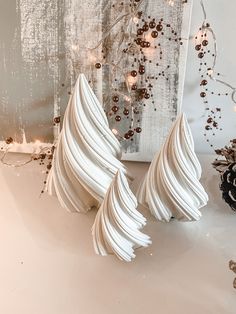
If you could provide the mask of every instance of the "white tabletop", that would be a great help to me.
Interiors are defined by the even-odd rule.
[[[236,290],[231,286],[235,275],[228,268],[229,259],[236,259],[236,214],[221,199],[219,188],[219,176],[210,164],[214,157],[201,156],[200,160],[203,165],[203,176],[202,181],[210,197],[209,205],[202,209],[203,216],[200,222],[184,223],[174,221],[167,223],[157,223],[147,212],[143,212],[148,218],[148,224],[144,231],[152,237],[153,244],[149,248],[136,250],[137,258],[131,263],[120,262],[114,256],[104,257],[96,256],[93,250],[91,235],[91,228],[95,215],[95,210],[87,215],[67,213],[59,204],[56,198],[45,195],[40,199],[39,196],[44,176],[41,171],[45,169],[36,162],[17,169],[0,165],[0,193],[1,197],[0,218],[0,314],[131,314],[176,314],[236,314]],[[135,178],[134,190],[149,165],[142,163],[127,163]],[[15,155],[12,157],[18,160],[22,158]]]

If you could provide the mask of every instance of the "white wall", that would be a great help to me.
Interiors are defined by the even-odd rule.
[[[217,72],[223,73],[222,79],[228,82],[236,87],[236,20],[235,16],[236,8],[236,0],[205,0],[205,6],[207,13],[207,19],[216,33],[218,46],[218,53]],[[203,135],[206,118],[200,118],[204,112],[204,108],[201,100],[199,96],[200,91],[199,84],[200,79],[198,70],[199,64],[194,47],[194,39],[192,38],[189,43],[189,47],[185,83],[183,106],[183,110],[187,114],[194,137],[197,152],[201,152],[208,153],[213,151],[206,142]],[[222,147],[231,139],[236,137],[236,111],[234,111],[235,104],[232,102],[230,97],[213,97],[209,96],[209,103],[216,107],[220,105],[222,109],[222,122],[223,131],[219,132],[214,140],[216,147]],[[200,5],[200,0],[193,0],[193,8],[190,37],[194,37],[202,23],[203,17]],[[216,83],[215,83],[216,89],[223,89]]]

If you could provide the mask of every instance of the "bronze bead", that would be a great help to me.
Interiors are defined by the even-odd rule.
[[[117,122],[121,121],[121,116],[117,115],[115,118],[115,119]]]
[[[96,69],[100,69],[101,67],[101,63],[96,63],[95,66]]]

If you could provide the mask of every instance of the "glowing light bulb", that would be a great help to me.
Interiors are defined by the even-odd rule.
[[[134,85],[137,81],[138,77],[137,76],[135,77],[131,76],[133,75],[128,74],[127,77],[127,81],[129,85],[130,86]]]
[[[41,143],[41,141],[39,140],[35,140],[35,144],[38,145],[42,144]]]
[[[71,47],[73,51],[78,51],[79,49],[79,45],[74,44],[73,43]]]
[[[88,59],[90,63],[95,64],[97,61],[97,59],[95,55],[94,55],[90,52],[88,52]]]
[[[167,1],[170,6],[174,6],[175,2],[174,0],[167,0]]]
[[[207,72],[207,73],[209,76],[213,76],[214,71],[211,69],[210,68]]]
[[[129,96],[125,95],[124,98],[125,101],[130,102],[131,100],[131,98]]]
[[[136,24],[138,24],[139,20],[135,15],[133,18],[133,22]]]

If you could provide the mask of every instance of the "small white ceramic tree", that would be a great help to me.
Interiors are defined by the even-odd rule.
[[[189,125],[183,113],[175,122],[164,144],[159,153],[157,153],[152,162],[146,176],[137,193],[138,201],[145,206],[149,207],[150,211],[158,220],[169,221],[171,217],[186,221],[197,220],[202,216],[198,209],[206,205],[208,197],[199,180],[201,176],[201,167],[194,151],[194,144]]]
[[[56,194],[62,206],[71,211],[86,212],[93,207],[98,207],[102,201],[109,186],[118,169],[126,172],[125,168],[119,160],[121,153],[121,147],[119,142],[109,128],[108,122],[106,116],[102,107],[89,85],[84,75],[80,74],[77,81],[72,95],[69,101],[67,109],[64,118],[62,131],[59,136],[54,155],[51,169],[48,178],[46,188],[49,194]]]
[[[96,216],[94,224],[92,228],[92,232],[94,247],[97,254],[104,256],[108,255],[109,253],[113,253],[120,259],[129,262],[135,257],[134,250],[137,247],[147,247],[151,242],[150,237],[143,233],[139,230],[146,224],[146,220],[141,213],[137,212],[137,201],[129,186],[127,179],[122,171],[118,171],[111,184]]]

